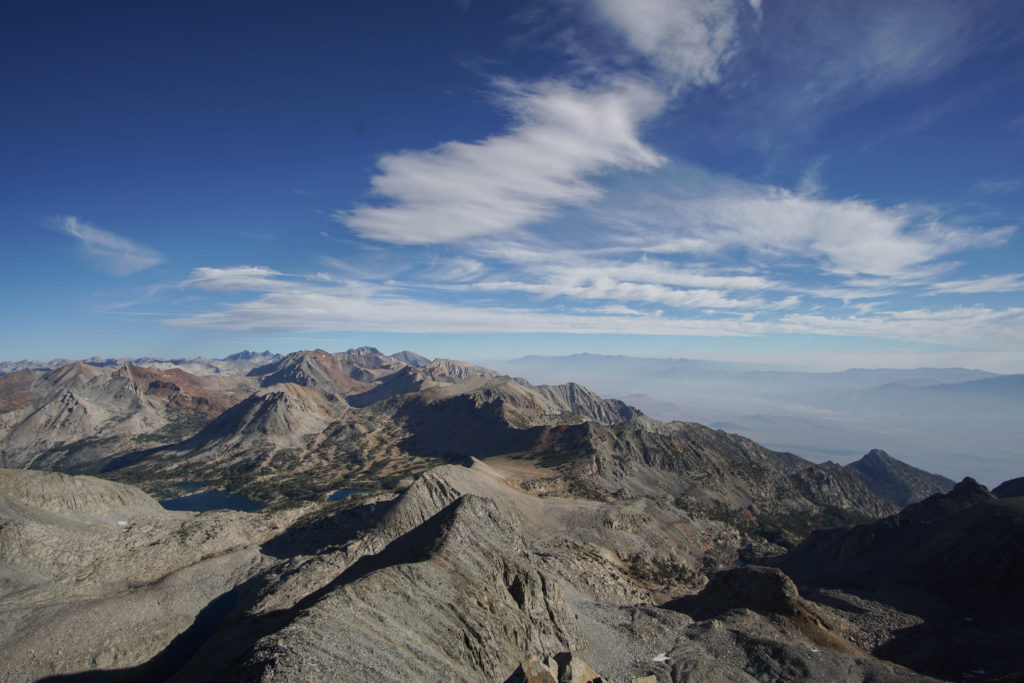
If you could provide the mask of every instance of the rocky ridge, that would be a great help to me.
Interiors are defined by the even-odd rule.
[[[897,460],[882,450],[874,449],[857,461],[846,465],[845,468],[864,482],[869,488],[886,501],[900,508],[936,493],[945,493],[951,490],[956,482],[908,465]]]
[[[298,352],[231,377],[196,377],[179,371],[73,365],[0,377],[4,455],[51,467],[97,467],[106,476],[158,488],[183,479],[255,494],[283,509],[266,513],[170,513],[133,486],[36,470],[0,472],[0,648],[12,651],[13,681],[85,670],[113,678],[200,680],[418,679],[505,680],[532,657],[559,678],[573,668],[545,656],[562,652],[617,680],[921,680],[964,673],[963,662],[991,661],[1000,675],[1014,670],[1001,649],[1017,636],[1007,617],[1019,603],[1019,504],[1012,481],[1003,487],[1001,501],[971,480],[897,511],[892,492],[920,499],[924,485],[942,485],[878,451],[864,457],[861,468],[814,463],[696,423],[655,421],[619,401],[606,400],[577,385],[541,386],[450,360],[413,364],[367,347],[334,354],[321,350]],[[990,642],[974,660],[951,646],[944,660],[919,642],[952,643],[952,623],[970,617]],[[186,419],[195,416],[193,434],[161,442],[156,435]],[[339,504],[323,502],[327,493],[341,487],[371,489]],[[180,647],[201,632],[199,652],[182,657]],[[25,448],[9,434],[40,432]],[[923,629],[926,641],[909,640],[906,630]],[[56,644],[49,655],[34,646],[43,640]]]
[[[211,601],[261,569],[266,563],[258,545],[295,520],[300,510],[267,515],[221,512],[205,514],[168,512],[139,489],[94,478],[24,470],[0,470],[0,649],[4,651],[3,680],[36,680],[43,676],[138,665],[160,655]]]
[[[930,679],[874,657],[846,639],[827,608],[802,596],[779,570],[751,567],[715,575],[696,596],[659,609],[656,596],[669,587],[689,593],[701,584],[651,583],[652,577],[635,573],[628,557],[676,557],[675,574],[714,555],[713,546],[744,542],[723,534],[727,526],[641,500],[603,502],[531,495],[500,471],[478,461],[469,466],[445,466],[428,472],[397,497],[372,496],[297,519],[300,513],[171,513],[155,509],[141,492],[87,478],[32,472],[54,490],[91,490],[97,500],[116,490],[104,509],[112,520],[123,515],[131,530],[107,520],[87,542],[123,569],[82,582],[59,566],[53,579],[36,589],[48,593],[52,610],[30,602],[24,582],[0,592],[0,611],[6,625],[0,643],[12,655],[11,680],[33,680],[50,672],[99,671],[106,677],[188,680],[511,680],[532,656],[552,670],[543,653],[568,653],[554,658],[558,676],[575,671],[589,681],[596,670],[615,680],[705,681],[766,679],[888,681]],[[230,595],[227,613],[214,619],[211,636],[180,670],[160,668],[202,610],[218,606]],[[34,485],[9,485],[24,472],[4,477],[4,540],[12,519],[25,521]],[[78,547],[67,525],[98,524],[75,503],[60,523],[49,517],[48,547]],[[3,575],[24,552],[3,547]],[[126,571],[137,579],[127,594],[115,590]],[[143,529],[149,542],[146,556],[131,542]],[[45,652],[31,646],[44,638],[51,646]],[[93,625],[84,638],[80,627],[87,619]]]

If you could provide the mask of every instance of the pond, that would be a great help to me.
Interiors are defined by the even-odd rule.
[[[366,492],[365,490],[353,489],[340,489],[330,495],[327,500],[330,501],[335,501],[342,500],[353,494]]]
[[[253,512],[263,508],[264,504],[241,495],[214,490],[158,501],[165,509],[179,511],[204,511],[225,509],[248,512]]]

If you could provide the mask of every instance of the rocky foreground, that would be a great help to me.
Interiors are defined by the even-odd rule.
[[[793,551],[772,561],[777,567],[751,565],[704,574],[691,568],[740,539],[722,522],[666,510],[643,499],[609,502],[536,495],[498,469],[476,460],[468,466],[442,466],[429,471],[402,492],[272,513],[169,513],[138,489],[92,478],[31,471],[0,471],[1,642],[4,680],[23,681],[88,672],[97,680],[543,680],[544,671],[599,672],[603,680],[726,681],[770,680],[903,681],[943,679],[1002,680],[1014,673],[1018,621],[999,622],[1013,632],[987,647],[988,666],[955,671],[956,657],[931,665],[905,646],[908,635],[924,628],[932,650],[990,626],[969,621],[1021,606],[1024,513],[1020,499],[999,499],[970,481],[872,526],[815,534]],[[979,541],[990,553],[975,565],[941,562],[994,514],[1003,526]],[[883,566],[892,544],[912,545],[910,529],[927,526],[921,551],[888,571],[857,572],[856,566]],[[946,592],[954,580],[965,582],[963,596]],[[645,565],[642,558],[674,557],[661,563]],[[962,621],[959,635],[947,627],[956,617]],[[1002,553],[1008,558],[995,568],[990,561]]]

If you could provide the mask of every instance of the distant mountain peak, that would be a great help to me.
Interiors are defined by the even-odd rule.
[[[461,381],[473,376],[488,377],[500,377],[500,373],[471,363],[449,359],[438,358],[422,368],[433,379],[444,381]]]
[[[268,350],[266,350],[259,352],[248,350],[244,350],[227,356],[223,360],[249,360],[256,358],[270,357],[274,355]]]
[[[989,500],[992,496],[988,489],[973,478],[968,476],[954,486],[948,495],[953,498],[966,499],[980,498],[982,500]]]
[[[945,493],[954,487],[954,482],[946,478],[909,465],[893,457],[882,449],[873,449],[857,461],[844,467],[860,479],[875,493],[887,501],[899,507],[903,507],[921,500],[933,494]]]
[[[1024,477],[1020,477],[1003,482],[992,490],[992,493],[999,498],[1005,498],[1020,497],[1024,496]]]
[[[383,355],[377,348],[370,346],[362,346],[357,348],[349,349],[347,353],[358,355]]]
[[[860,459],[863,462],[873,462],[888,463],[899,462],[885,451],[880,449],[872,449]]]
[[[425,367],[431,363],[431,359],[411,351],[407,350],[403,350],[390,356],[395,359],[416,367]]]

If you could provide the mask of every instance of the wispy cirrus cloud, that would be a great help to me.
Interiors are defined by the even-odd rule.
[[[700,86],[718,82],[720,78],[720,67],[735,49],[738,15],[744,4],[728,0],[707,0],[681,2],[674,0],[635,0],[625,3],[614,0],[594,0],[598,15],[622,33],[630,47],[641,54],[662,73],[670,77],[672,87]]]
[[[790,286],[764,276],[723,272],[695,265],[681,266],[666,260],[641,256],[633,261],[611,258],[568,248],[532,249],[521,244],[516,250],[500,249],[505,261],[502,273],[515,275],[517,280],[495,276],[482,278],[448,289],[466,292],[526,293],[541,299],[562,298],[580,304],[591,301],[618,302],[666,306],[678,309],[771,309],[779,305],[779,300],[766,299],[762,293],[787,290]],[[787,307],[794,304],[796,297],[787,299]],[[735,292],[745,292],[747,296],[734,296]]]
[[[553,81],[530,84],[503,83],[503,101],[519,121],[509,132],[472,143],[449,141],[434,149],[386,155],[378,161],[379,173],[370,180],[373,189],[385,202],[334,213],[334,219],[353,229],[361,237],[396,244],[427,244],[451,242],[484,235],[503,234],[552,216],[563,205],[578,205],[598,198],[602,192],[586,178],[610,169],[644,169],[658,166],[665,160],[639,139],[639,125],[660,111],[666,99],[658,90],[638,80],[619,80],[608,86],[583,89]]]
[[[929,287],[928,293],[935,294],[974,294],[1015,292],[1024,291],[1024,274],[1016,273],[1017,274],[994,275],[968,280],[951,280],[933,283]]]
[[[241,291],[250,291],[264,289],[271,286],[286,286],[287,281],[282,273],[271,268],[260,266],[236,266],[228,268],[200,267],[193,269],[190,277],[181,284],[186,287],[192,287],[200,290],[218,292]]]
[[[715,197],[694,202],[692,207],[714,231],[703,232],[710,248],[741,246],[768,255],[793,255],[817,259],[823,271],[847,276],[864,275],[899,277],[941,257],[967,248],[996,246],[1006,241],[1015,229],[1011,227],[988,230],[966,230],[944,225],[929,210],[905,206],[884,207],[859,199],[825,200],[799,195],[776,187],[759,194]]]
[[[796,312],[785,316],[772,326],[785,333],[862,337],[927,342],[939,340],[947,344],[978,348],[997,348],[1017,339],[1024,330],[1024,308],[1014,307],[999,309],[980,305],[942,309],[916,309],[870,312],[864,315],[832,316]]]
[[[992,26],[983,18],[984,8],[951,0],[914,0],[896,3],[879,0],[864,0],[856,3],[804,2],[797,0],[783,0],[765,5],[758,17],[755,37],[744,42],[729,64],[732,88],[727,94],[729,123],[728,133],[765,147],[811,134],[824,120],[840,111],[849,110],[896,88],[927,83],[958,63],[963,62],[989,43]]]
[[[645,70],[622,68],[588,78],[589,85],[574,83],[572,77],[525,82],[497,78],[494,82],[501,92],[500,102],[516,120],[510,131],[475,142],[448,141],[430,150],[404,152],[382,156],[370,187],[382,201],[336,212],[332,217],[365,238],[395,244],[435,244],[509,233],[553,217],[561,207],[582,205],[601,197],[604,191],[592,180],[608,171],[652,169],[665,163],[665,158],[641,141],[641,125],[657,116],[683,87],[717,82],[719,67],[731,49],[737,4],[731,0],[641,0],[639,7],[598,0],[591,8],[625,38],[626,42],[653,64],[659,76],[651,78]]]
[[[641,283],[598,277],[592,277],[577,283],[561,281],[537,283],[505,281],[476,283],[473,287],[479,291],[525,292],[548,298],[559,296],[582,300],[604,300],[638,302],[668,305],[676,308],[747,309],[762,307],[766,304],[762,298],[744,299],[731,298],[720,291],[705,289],[679,289],[651,283]]]
[[[940,339],[949,344],[993,348],[1024,335],[1024,308],[995,309],[984,306],[876,311],[868,307],[858,314],[844,315],[792,312],[768,319],[751,312],[717,317],[676,317],[615,304],[586,309],[583,313],[525,306],[480,306],[430,300],[385,286],[360,281],[318,282],[315,276],[285,276],[257,267],[245,281],[255,296],[248,301],[226,305],[219,310],[166,321],[176,327],[229,330],[238,332],[354,330],[388,332],[524,332],[714,336],[759,336],[773,334],[806,334],[874,338],[928,343]],[[233,269],[205,269],[203,283],[222,281],[233,287],[239,282]]]
[[[1003,193],[1018,192],[1024,189],[1024,179],[1007,179],[1005,180],[980,180],[974,183],[973,188],[977,191],[986,194],[998,194]]]
[[[336,212],[333,218],[364,238],[392,244],[441,244],[520,233],[552,220],[564,207],[596,204],[608,191],[600,176],[611,171],[656,169],[667,160],[641,140],[641,124],[658,116],[687,86],[713,86],[738,69],[747,75],[731,84],[727,92],[735,94],[765,75],[801,90],[784,98],[795,107],[824,112],[861,102],[850,91],[870,97],[895,84],[924,81],[970,54],[980,29],[971,23],[972,12],[956,3],[909,3],[896,7],[870,1],[856,8],[782,2],[766,7],[736,0],[641,0],[627,6],[611,0],[590,0],[576,5],[619,36],[624,48],[646,61],[648,70],[629,60],[605,64],[606,74],[587,87],[570,84],[570,78],[528,84],[502,81],[503,103],[517,119],[510,131],[475,142],[446,142],[430,150],[383,155],[370,185],[382,201]],[[949,227],[917,207],[879,205],[862,198],[828,200],[775,187],[735,183],[731,189],[712,187],[679,201],[671,187],[664,193],[644,192],[648,204],[664,206],[674,220],[636,221],[624,216],[631,202],[609,207],[628,223],[638,252],[716,254],[738,247],[765,259],[805,258],[826,274],[900,278],[960,249],[1004,243],[1012,229],[970,231]],[[758,97],[773,89],[757,87]],[[738,108],[761,112],[760,106]]]
[[[943,258],[968,249],[995,247],[1006,243],[1017,230],[1012,225],[989,229],[954,226],[939,207],[918,205],[885,206],[862,198],[831,199],[795,192],[774,185],[756,184],[718,176],[684,164],[677,164],[659,171],[665,179],[639,191],[630,187],[593,207],[593,219],[616,231],[618,243],[647,254],[688,255],[712,259],[727,253],[745,253],[744,263],[766,272],[784,264],[797,264],[820,276],[845,277],[847,288],[887,289],[897,284],[925,284],[955,266]]]
[[[626,4],[614,0],[591,0],[577,5],[623,37],[624,51],[640,56],[668,91],[677,94],[702,85],[716,109],[718,142],[771,149],[812,135],[831,115],[856,107],[897,88],[926,84],[999,40],[1000,27],[984,4],[942,0],[913,0],[897,3],[875,0],[847,3],[780,0],[766,4],[736,0],[643,0]],[[942,113],[934,108],[908,113],[907,125],[918,129],[929,126]],[[1001,29],[1004,36],[1012,31],[1010,21]],[[610,60],[595,56],[591,60],[607,65]]]
[[[54,229],[77,239],[84,250],[99,268],[116,275],[126,276],[154,266],[162,262],[162,258],[157,252],[137,244],[129,239],[108,231],[99,229],[81,221],[76,216],[61,216],[50,222]]]

